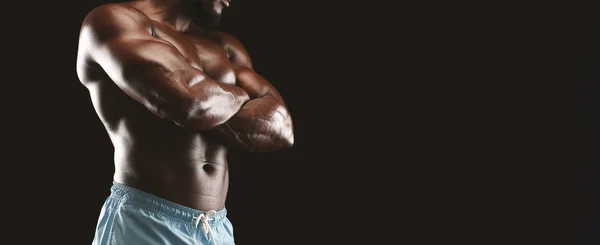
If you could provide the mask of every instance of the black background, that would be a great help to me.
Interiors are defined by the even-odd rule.
[[[598,244],[598,125],[598,78],[597,22],[592,4],[578,6],[577,12],[566,6],[540,6],[447,2],[442,3],[374,2],[234,0],[220,27],[240,39],[252,57],[256,69],[280,90],[294,118],[296,141],[293,149],[270,154],[232,153],[230,159],[231,182],[227,206],[238,244]],[[94,111],[85,88],[78,81],[75,69],[79,25],[88,12],[105,1],[45,2],[21,2],[22,6],[8,6],[19,16],[6,19],[4,37],[8,62],[5,94],[5,139],[11,146],[6,154],[14,159],[4,164],[5,198],[11,226],[10,233],[29,243],[90,244],[101,206],[108,194],[112,178],[112,146]],[[575,114],[570,90],[577,83]],[[577,62],[566,56],[577,54]],[[565,41],[575,35],[577,42]],[[576,71],[565,76],[563,70]],[[565,19],[581,21],[576,25]]]
[[[583,201],[582,210],[584,210],[584,238],[596,243],[600,242],[600,163],[600,156],[597,152],[600,148],[600,102],[600,73],[598,68],[600,64],[600,46],[600,30],[598,26],[600,19],[594,10],[600,8],[600,4],[593,1],[587,1],[581,6],[585,9],[581,13],[582,25],[576,30],[581,32],[577,36],[577,69],[576,97],[577,133],[578,138],[577,165],[577,193],[581,195]]]

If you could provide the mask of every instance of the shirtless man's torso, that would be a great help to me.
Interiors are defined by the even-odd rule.
[[[91,11],[83,22],[78,49],[77,70],[80,81],[89,91],[94,108],[103,123],[114,146],[115,182],[158,196],[177,204],[197,210],[219,210],[224,208],[228,186],[227,152],[232,146],[246,151],[269,152],[293,146],[293,129],[291,117],[281,96],[275,88],[253,69],[248,53],[237,39],[225,33],[206,30],[195,24],[188,8],[197,5],[219,17],[221,9],[229,5],[229,1],[196,1],[189,5],[187,1],[143,0],[114,4],[105,4]]]

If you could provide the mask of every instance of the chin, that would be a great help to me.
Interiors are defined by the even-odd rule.
[[[195,24],[203,27],[210,28],[218,26],[221,20],[221,13],[222,9],[212,8],[204,8],[200,7],[202,8],[197,8],[195,16],[195,18],[191,21]]]

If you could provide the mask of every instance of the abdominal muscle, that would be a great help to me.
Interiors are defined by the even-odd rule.
[[[115,147],[115,168],[114,181],[158,196],[173,202],[192,208],[200,210],[218,210],[224,208],[228,185],[228,168],[225,153],[215,153],[223,150],[223,146],[206,146],[207,142],[200,134],[189,138],[189,146],[179,145],[184,149],[178,149],[163,146],[166,142],[156,143],[132,142],[117,136],[112,136]]]
[[[166,119],[159,118],[142,105],[125,94],[111,81],[98,81],[88,87],[94,106],[107,131],[114,148],[114,162],[115,166],[114,181],[155,195],[168,200],[194,209],[206,211],[211,210],[221,210],[224,206],[228,188],[228,182],[227,147],[211,135],[204,132],[194,132],[181,128],[173,122]]]

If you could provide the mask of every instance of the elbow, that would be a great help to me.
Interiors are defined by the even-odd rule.
[[[286,149],[293,147],[294,143],[294,136],[293,129],[290,123],[284,126],[280,124],[279,128],[274,125],[270,125],[272,126],[269,131],[264,132],[255,134],[246,134],[245,136],[238,138],[239,146],[241,146],[242,150],[248,152],[253,152],[257,153],[262,152],[273,152]]]
[[[289,116],[282,121],[284,122],[276,123],[279,125],[272,125],[272,132],[259,135],[255,135],[246,145],[248,151],[255,152],[272,152],[292,148],[295,140],[294,136],[294,132],[292,122]]]
[[[291,135],[284,138],[283,143],[283,145],[282,143],[284,149],[287,148],[292,148],[294,144],[294,137],[295,136]]]
[[[277,136],[277,140],[281,148],[289,148],[293,147],[294,143],[294,131],[293,124],[291,116],[285,107],[281,106],[278,111],[279,119],[278,125],[279,127]]]
[[[281,139],[281,144],[283,147],[284,148],[292,148],[294,144],[294,136],[293,127],[291,124],[291,119],[290,122],[285,128],[284,126],[283,132],[286,132],[280,137]]]
[[[293,122],[291,116],[287,110],[286,108],[286,113],[284,119],[284,130],[283,130],[285,133],[283,139],[284,137],[285,147],[289,148],[293,147],[295,138],[294,137],[294,129]]]

